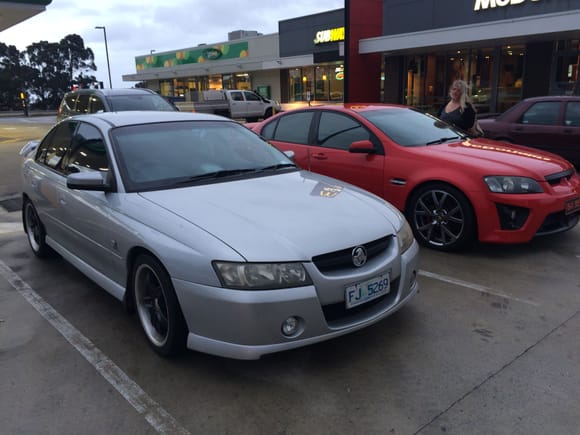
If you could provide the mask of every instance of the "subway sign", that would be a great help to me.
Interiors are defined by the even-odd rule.
[[[313,41],[315,45],[334,42],[341,41],[345,41],[345,27],[332,28],[334,29],[318,31],[315,36],[314,41]]]
[[[475,0],[474,11],[484,10],[491,9],[499,7],[505,7],[509,6],[518,5],[523,3],[527,0]],[[537,2],[541,0],[528,0],[526,1]]]

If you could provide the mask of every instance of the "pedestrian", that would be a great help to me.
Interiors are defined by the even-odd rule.
[[[475,136],[479,136],[483,133],[477,124],[476,115],[476,110],[468,94],[468,86],[466,82],[462,80],[455,80],[452,84],[449,90],[449,95],[450,99],[445,105],[441,107],[438,113],[438,117],[447,123],[455,126]]]

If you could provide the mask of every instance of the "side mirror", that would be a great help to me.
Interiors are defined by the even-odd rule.
[[[351,144],[349,148],[349,152],[354,153],[362,153],[371,154],[376,153],[376,151],[371,141],[369,140],[362,140],[360,141],[356,141],[352,143]]]
[[[291,150],[288,150],[283,152],[292,162],[295,162],[295,152]]]
[[[71,189],[81,190],[98,191],[106,192],[110,190],[110,186],[106,179],[107,175],[97,171],[92,171],[88,172],[83,172],[73,173],[67,176],[67,187]]]

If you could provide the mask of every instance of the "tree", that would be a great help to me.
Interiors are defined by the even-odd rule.
[[[20,93],[27,90],[27,81],[31,76],[31,72],[29,68],[25,67],[22,63],[22,56],[18,49],[14,46],[8,46],[0,41],[0,101],[2,101],[2,110],[13,110],[21,108]]]
[[[73,84],[77,84],[81,87],[86,87],[91,83],[95,82],[97,78],[84,74],[91,70],[95,71],[94,55],[91,49],[85,47],[81,36],[72,34],[67,36],[58,43],[50,43],[46,41],[41,41],[28,46],[24,54],[24,60],[27,66],[35,71],[28,84],[28,88],[38,99],[38,105],[46,109],[56,108],[66,92],[72,89]]]

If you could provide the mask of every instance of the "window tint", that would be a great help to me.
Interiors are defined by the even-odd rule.
[[[276,119],[275,121],[269,123],[262,129],[261,136],[266,139],[271,139],[273,138],[275,129],[278,123]]]
[[[308,144],[308,139],[311,122],[314,115],[315,114],[311,111],[290,114],[280,117],[273,139],[280,141],[291,142],[301,144]]]
[[[61,110],[65,110],[69,113],[73,111],[74,111],[76,101],[77,97],[77,94],[66,94],[61,104]]]
[[[521,120],[521,124],[555,125],[558,123],[558,119],[560,107],[560,102],[539,102],[532,105],[523,115]]]
[[[252,92],[244,92],[245,99],[248,101],[261,101],[259,97],[254,93]]]
[[[84,114],[88,113],[89,98],[89,94],[80,94],[77,102],[76,113],[80,114]]]
[[[89,112],[92,113],[96,113],[100,111],[106,111],[105,105],[104,104],[100,97],[96,95],[91,95],[90,99],[89,100]]]
[[[69,148],[77,123],[75,122],[63,122],[56,127],[51,135],[47,136],[45,140],[40,146],[39,153],[37,156],[37,161],[46,165],[54,169],[58,169],[61,161]]]
[[[564,122],[566,126],[580,126],[580,102],[569,102],[566,109],[565,120]]]
[[[328,112],[322,112],[320,120],[317,139],[317,144],[324,147],[348,150],[352,142],[362,140],[371,140],[370,132],[357,121],[347,116],[340,114]]]
[[[110,106],[110,111],[150,110],[169,111],[175,111],[174,107],[165,100],[164,98],[157,94],[138,94],[117,95],[108,97],[108,101]]]
[[[73,138],[70,150],[63,162],[64,172],[71,173],[85,171],[99,171],[104,172],[108,171],[108,163],[105,146],[104,142],[97,128],[91,125],[82,122]]]
[[[232,92],[231,91],[230,96],[233,101],[243,101],[243,96],[241,92]]]

